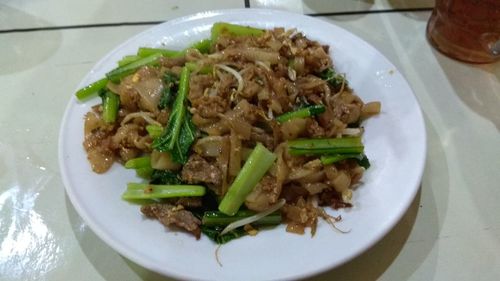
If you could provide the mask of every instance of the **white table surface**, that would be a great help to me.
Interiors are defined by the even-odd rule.
[[[428,138],[427,162],[420,191],[408,211],[390,233],[368,251],[344,265],[308,280],[500,280],[500,63],[485,65],[470,65],[451,60],[432,49],[425,38],[425,27],[434,1],[376,0],[261,1],[226,0],[210,1],[112,0],[65,1],[61,0],[0,0],[0,280],[171,280],[141,267],[121,256],[99,239],[80,218],[65,194],[57,162],[58,131],[64,109],[79,82],[96,61],[121,42],[157,23],[208,9],[256,7],[284,9],[300,13],[319,14],[322,19],[338,25],[362,38],[375,47],[397,66],[412,87],[424,113]]]

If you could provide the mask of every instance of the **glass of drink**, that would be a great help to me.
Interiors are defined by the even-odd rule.
[[[427,26],[427,37],[430,43],[437,49],[443,53],[451,57],[462,61],[474,63],[488,63],[500,60],[500,0],[436,0],[436,4]]]

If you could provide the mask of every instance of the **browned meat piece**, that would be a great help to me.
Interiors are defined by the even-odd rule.
[[[197,113],[202,117],[207,118],[212,118],[217,117],[218,114],[223,113],[229,108],[229,104],[228,100],[223,98],[219,96],[204,96],[191,102],[193,108],[195,108]]]
[[[191,103],[195,100],[202,97],[204,92],[206,88],[210,87],[213,85],[214,81],[213,77],[210,75],[192,75],[190,79],[190,87],[188,97]]]
[[[334,189],[330,189],[321,193],[319,197],[319,205],[322,206],[329,206],[333,208],[333,209],[348,208],[352,207],[352,204],[348,202],[344,202],[340,193],[336,192]]]
[[[145,215],[150,218],[155,218],[159,220],[163,225],[168,226],[174,225],[184,229],[194,234],[198,240],[200,237],[201,231],[200,229],[201,221],[197,218],[189,211],[185,210],[181,204],[176,206],[168,204],[161,204],[157,203],[155,204],[146,205],[141,207],[141,212]]]
[[[216,186],[220,186],[222,181],[222,174],[216,164],[212,164],[197,154],[192,154],[187,163],[183,167],[181,174],[182,180],[186,182],[191,184],[200,183],[205,183],[212,184]]]

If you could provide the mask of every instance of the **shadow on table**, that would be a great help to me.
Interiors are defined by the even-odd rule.
[[[456,165],[457,172],[461,177],[464,189],[462,191],[472,195],[470,199],[474,204],[474,210],[478,211],[477,231],[487,231],[493,226],[498,225],[498,213],[491,211],[496,209],[500,200],[497,178],[498,170],[498,154],[497,142],[500,129],[500,62],[489,64],[469,64],[456,61],[447,57],[436,50],[432,51],[448,81],[446,81],[453,89],[454,94],[464,104],[456,110],[462,110],[470,112],[460,119],[448,120],[456,129],[449,133],[449,138],[456,138],[453,152],[460,161]],[[500,236],[491,234],[492,238],[500,242]],[[483,265],[491,263],[494,268],[493,260],[485,260]],[[470,145],[471,149],[459,149]],[[479,165],[480,161],[484,164]]]
[[[381,279],[382,275],[389,280],[407,280],[425,263],[426,277],[433,276],[437,262],[437,242],[442,226],[442,218],[446,216],[449,193],[449,178],[445,154],[442,144],[436,131],[430,122],[426,119],[427,132],[428,138],[427,142],[428,146],[426,166],[420,190],[405,214],[391,231],[380,241],[361,255],[341,266],[307,280],[314,281],[338,280],[349,281],[368,281]]]
[[[469,64],[456,61],[445,56],[433,48],[434,55],[442,70],[446,75],[450,84],[457,95],[465,105],[482,117],[487,119],[493,123],[500,132],[500,62],[489,64]],[[483,74],[478,81],[478,75],[469,75],[471,66],[476,71],[481,71]]]
[[[61,45],[62,39],[61,31],[54,30],[52,31],[35,31],[27,33],[22,32],[18,32],[1,34],[0,48],[5,55],[0,56],[0,74],[8,74],[17,72],[32,68],[44,61],[54,54]],[[19,10],[0,4],[0,30],[10,29],[18,27],[25,28],[31,28],[51,26],[50,23]],[[5,27],[2,23],[14,23],[14,25]]]

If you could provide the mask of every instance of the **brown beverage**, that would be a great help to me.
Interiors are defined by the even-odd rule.
[[[486,63],[493,62],[500,59],[500,0],[436,0],[436,5],[427,26],[427,36],[431,44],[436,48],[445,54],[456,59],[468,62],[479,63]]]

